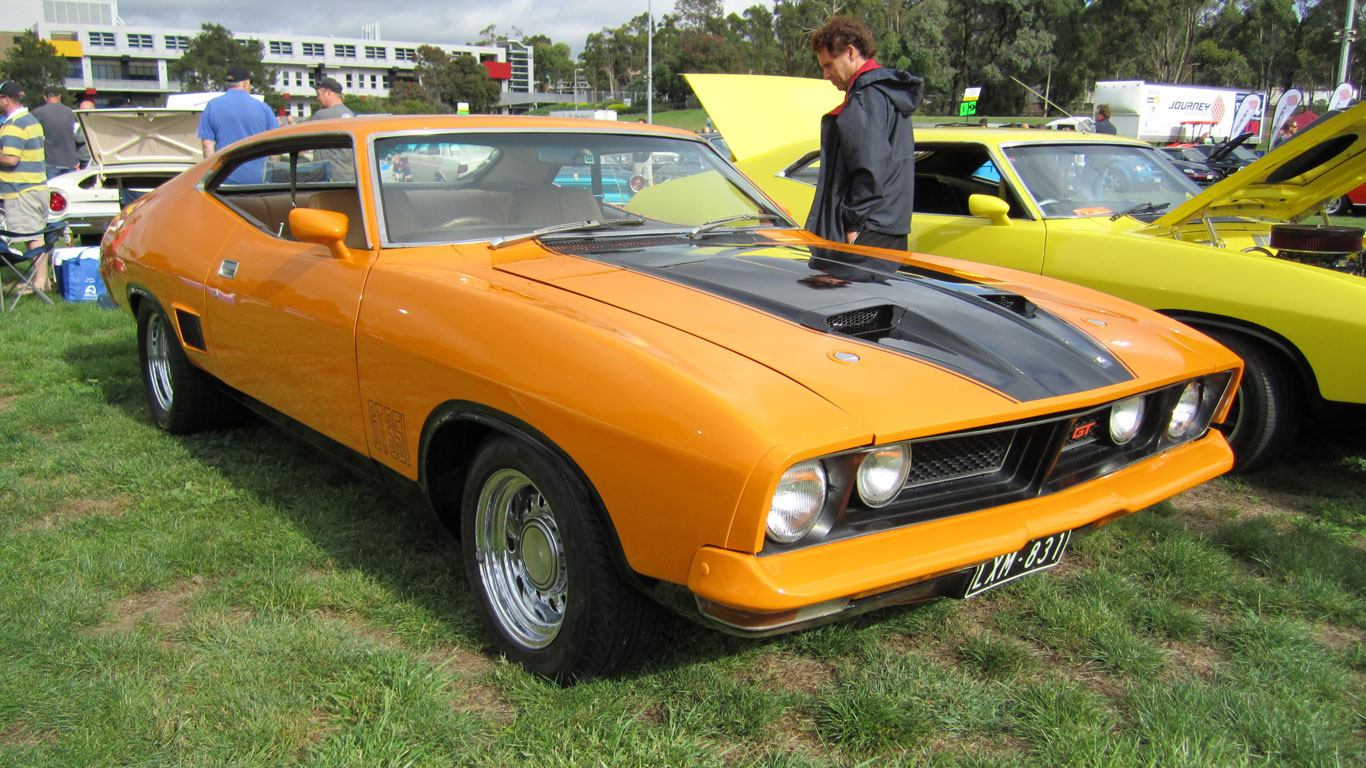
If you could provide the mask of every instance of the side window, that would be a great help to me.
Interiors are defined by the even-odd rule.
[[[782,175],[786,178],[813,186],[817,185],[820,169],[820,153],[810,153],[784,171]]]
[[[272,236],[293,241],[289,226],[289,213],[295,208],[314,208],[343,213],[348,219],[346,243],[349,248],[368,249],[368,238],[356,177],[354,151],[346,137],[321,137],[311,141],[295,139],[264,147],[255,147],[230,155],[224,165],[208,182],[209,192],[248,222]]]

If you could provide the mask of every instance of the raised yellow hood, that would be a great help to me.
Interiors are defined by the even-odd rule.
[[[686,74],[686,79],[710,116],[716,128],[725,138],[736,160],[740,161],[784,145],[818,137],[821,117],[842,102],[844,94],[827,81],[808,78],[746,75]]]
[[[1366,181],[1366,102],[1314,124],[1252,164],[1241,169],[1170,211],[1153,223],[1158,226],[1177,226],[1204,216],[1247,216],[1285,221],[1293,221],[1316,213],[1323,202],[1343,195]]]

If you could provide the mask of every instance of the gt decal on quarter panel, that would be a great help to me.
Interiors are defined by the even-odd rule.
[[[404,414],[370,400],[367,411],[372,443],[379,451],[388,455],[404,465],[409,464],[408,447]]]

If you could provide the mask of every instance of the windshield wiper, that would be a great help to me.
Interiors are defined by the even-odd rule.
[[[521,234],[506,236],[492,240],[488,245],[491,250],[537,238],[543,235],[559,232],[600,229],[606,226],[599,220],[586,220],[584,221],[568,222],[539,228]]]
[[[1110,218],[1111,221],[1115,221],[1124,216],[1136,216],[1142,214],[1153,213],[1163,211],[1169,207],[1170,203],[1165,202],[1156,204],[1149,202],[1144,202],[1126,210],[1113,214]]]
[[[638,226],[646,224],[646,220],[641,217],[631,217],[606,222],[595,220],[580,221],[563,223],[539,228],[525,233],[497,238],[490,242],[489,247],[495,249],[537,238],[544,235],[565,232],[599,230],[627,226]]]
[[[784,221],[785,217],[771,213],[755,213],[728,217],[711,221],[695,227],[690,230],[688,237],[694,239],[704,233],[723,225],[744,221]]]

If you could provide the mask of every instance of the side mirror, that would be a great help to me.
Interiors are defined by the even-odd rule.
[[[1000,198],[993,195],[979,194],[969,195],[969,210],[972,216],[990,219],[993,225],[1004,226],[1010,226],[1011,222],[1009,218],[1009,204]]]
[[[349,224],[348,217],[344,214],[332,211],[308,208],[293,208],[289,214],[290,230],[296,240],[303,242],[327,246],[336,258],[346,259],[351,256],[344,243]]]

